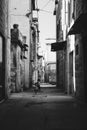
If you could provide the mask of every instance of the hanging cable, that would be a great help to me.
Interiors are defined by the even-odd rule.
[[[27,15],[17,14],[11,14],[9,15],[16,16],[25,16]]]
[[[41,11],[52,14],[52,12],[47,10],[43,10],[42,8],[38,8],[38,0],[36,0],[36,6],[37,14],[40,10]]]
[[[53,0],[49,0],[43,7],[38,9],[38,0],[36,0],[36,6],[37,4],[36,8],[37,6],[36,10],[39,11],[44,11],[42,12],[53,14],[53,12],[46,10],[43,9],[52,1],[55,1]]]
[[[44,9],[51,1],[52,0],[50,0],[40,9]]]
[[[38,11],[41,11],[52,14],[52,12],[50,11],[44,10],[42,9],[38,9]]]

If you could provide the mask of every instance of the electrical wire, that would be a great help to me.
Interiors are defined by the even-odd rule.
[[[40,9],[44,9],[51,1],[52,0],[48,0],[48,2]]]
[[[52,1],[55,1],[53,0],[48,0],[48,1],[43,7],[38,9],[38,0],[36,0],[37,10],[38,11],[44,11],[42,12],[53,14],[53,12],[46,10],[43,9]]]
[[[16,14],[18,15],[14,14],[10,14],[10,15],[17,16],[25,16],[27,15]]]
[[[47,13],[54,14],[50,11],[44,10],[43,9],[39,9],[39,11],[42,11]]]

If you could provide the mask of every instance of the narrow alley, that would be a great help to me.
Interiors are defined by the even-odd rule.
[[[13,93],[8,100],[7,100],[2,103],[0,103],[0,129],[3,130],[86,130],[87,128],[87,105],[77,100],[71,96],[65,95],[62,91],[62,93],[59,91],[56,92],[56,90],[51,84],[51,88],[46,88],[47,84],[44,84],[44,87],[41,87],[41,92],[39,92],[36,94],[32,91],[23,92],[19,93]]]
[[[87,130],[87,0],[0,0],[0,130]]]

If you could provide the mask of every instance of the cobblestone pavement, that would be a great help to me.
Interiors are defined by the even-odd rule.
[[[78,101],[72,97],[70,96],[65,95],[61,93],[56,93],[58,94],[52,93],[54,94],[48,93],[40,92],[36,94],[33,92],[22,92],[20,93],[16,93],[12,94],[8,100],[0,104],[0,130],[87,130],[87,105]]]

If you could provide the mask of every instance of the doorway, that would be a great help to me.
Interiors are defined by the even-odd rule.
[[[70,52],[69,57],[69,93],[72,94],[73,94],[74,90],[74,86],[73,75],[73,52],[74,51]]]

